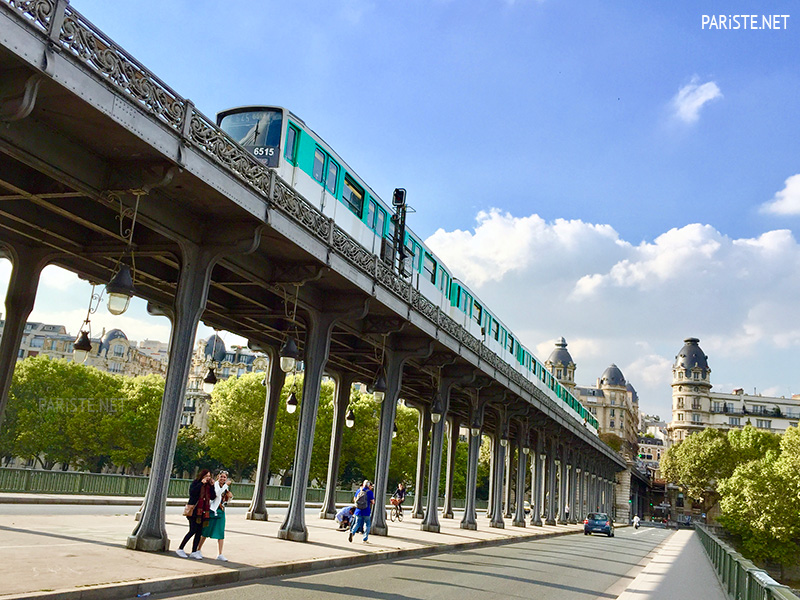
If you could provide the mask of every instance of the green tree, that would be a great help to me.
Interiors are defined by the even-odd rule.
[[[264,374],[250,373],[240,377],[231,377],[218,383],[213,389],[209,410],[208,431],[206,437],[210,457],[219,461],[231,471],[236,479],[249,475],[257,464],[260,443],[265,397],[265,391],[261,383]]]
[[[756,428],[749,424],[743,428],[737,429],[733,429],[728,432],[728,439],[732,454],[732,458],[736,465],[763,458],[770,450],[776,454],[780,452],[781,436],[778,434]]]
[[[744,555],[754,560],[769,560],[779,563],[782,567],[796,563],[800,554],[800,464],[800,430],[795,427],[788,429],[780,438],[779,449],[773,449],[774,440],[767,435],[756,435],[751,431],[737,436],[751,442],[745,445],[744,455],[756,455],[755,459],[739,464],[730,478],[720,482],[719,489],[722,496],[720,503],[722,513],[718,520],[730,532],[738,538],[740,547]],[[756,454],[759,449],[767,449],[761,457]]]
[[[121,389],[122,395],[119,402],[109,406],[115,410],[109,410],[104,421],[105,437],[111,442],[109,457],[113,464],[129,469],[132,474],[141,474],[146,466],[151,462],[156,433],[165,384],[164,378],[158,375],[152,374],[147,376],[123,377]]]
[[[208,447],[202,434],[196,426],[190,425],[179,430],[177,440],[175,452],[173,459],[173,474],[177,477],[182,477],[186,475],[192,476],[197,468],[204,464],[204,459],[208,453]]]
[[[713,428],[707,428],[701,432],[693,434],[668,450],[661,463],[661,468],[667,480],[683,486],[690,497],[701,500],[709,507],[716,498],[716,483],[731,475],[735,465],[728,437],[724,431]]]

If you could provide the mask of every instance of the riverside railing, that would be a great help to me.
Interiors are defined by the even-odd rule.
[[[0,468],[0,493],[33,493],[48,494],[144,497],[149,477],[139,476],[66,471],[56,471],[14,468]],[[190,479],[170,478],[168,490],[168,498],[188,498]],[[267,485],[264,499],[268,501],[289,502],[291,486]],[[231,490],[237,500],[248,500],[252,498],[255,485],[251,483],[232,483]],[[323,503],[325,495],[325,488],[306,488],[306,503]],[[335,499],[336,504],[345,504],[353,502],[353,490],[336,490]],[[453,498],[453,508],[463,508],[465,502],[463,498]],[[488,502],[478,500],[476,508],[485,509]],[[389,504],[390,495],[387,494],[385,504]]]
[[[716,571],[718,578],[729,597],[735,600],[797,600],[797,596],[786,586],[779,584],[764,571],[720,540],[705,527],[697,524],[695,528],[704,547]]]

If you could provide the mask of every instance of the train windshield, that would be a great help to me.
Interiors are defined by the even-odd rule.
[[[223,116],[219,125],[221,129],[249,151],[255,158],[271,167],[277,167],[280,154],[280,143],[282,123],[282,114],[280,110],[270,109],[237,112],[229,114]]]

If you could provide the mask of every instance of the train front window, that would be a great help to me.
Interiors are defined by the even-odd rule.
[[[276,167],[278,163],[282,124],[282,114],[280,110],[269,109],[265,110],[258,110],[235,112],[222,117],[219,124],[220,128],[255,157],[255,158],[271,167]]]
[[[378,234],[383,235],[384,231],[384,226],[386,218],[386,213],[380,208],[376,214],[375,230]]]

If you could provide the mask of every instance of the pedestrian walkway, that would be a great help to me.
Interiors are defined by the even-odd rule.
[[[108,509],[102,514],[0,514],[0,531],[3,541],[0,545],[0,600],[27,598],[70,600],[98,600],[135,597],[140,594],[182,590],[242,581],[314,569],[348,566],[393,558],[417,556],[439,551],[474,548],[538,536],[563,535],[582,531],[582,525],[517,528],[507,521],[505,529],[490,528],[486,517],[479,513],[479,531],[460,530],[459,520],[441,519],[441,533],[422,532],[419,520],[407,518],[403,523],[389,523],[389,537],[370,535],[370,545],[361,543],[358,536],[349,544],[346,532],[337,531],[334,521],[306,517],[310,542],[302,543],[279,540],[277,534],[282,518],[267,522],[245,520],[244,509],[231,509],[228,514],[224,552],[229,561],[224,563],[208,558],[201,561],[180,558],[173,553],[146,553],[125,549],[125,543],[134,526],[135,506],[119,506],[119,514],[109,514]],[[173,509],[167,513],[166,524],[171,550],[175,550],[188,529],[186,519]],[[208,556],[216,556],[216,541],[208,539],[206,548]]]
[[[656,550],[655,554],[617,600],[674,600],[678,598],[701,598],[705,600],[727,600],[727,596],[719,583],[712,565],[694,530],[678,530],[661,546]]]

